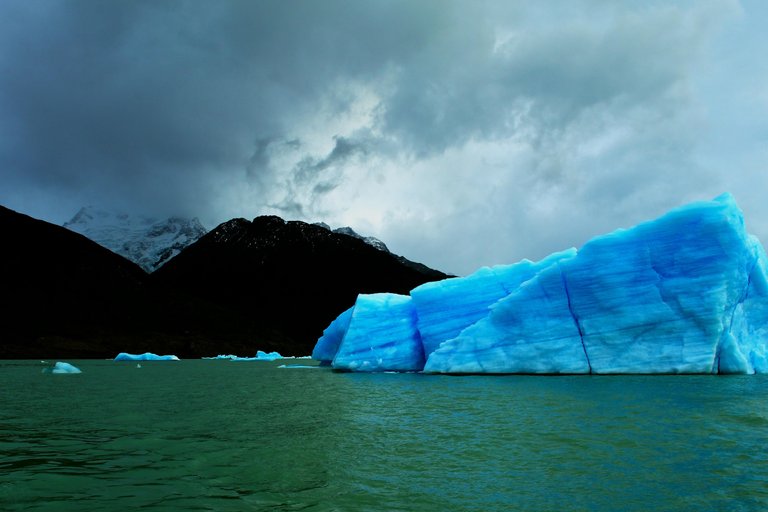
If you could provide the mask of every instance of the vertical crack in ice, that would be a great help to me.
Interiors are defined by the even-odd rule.
[[[748,296],[752,280],[752,276],[759,262],[759,256],[756,255],[754,260],[750,266],[747,276],[747,281],[744,290],[739,299],[734,305],[730,314],[730,319],[727,330],[722,333],[718,342],[715,353],[715,359],[713,362],[713,368],[717,366],[717,374],[721,374],[720,366],[722,347],[724,337],[728,334],[732,335],[735,316],[737,308],[745,302]]]
[[[558,264],[558,268],[565,293],[567,301],[567,305],[575,325],[578,331],[582,347],[589,370],[589,373],[592,374],[592,368],[585,344],[583,331],[579,320],[572,306],[569,289],[565,275],[559,263]]]

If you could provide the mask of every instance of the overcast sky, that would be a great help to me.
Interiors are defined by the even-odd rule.
[[[274,214],[287,218],[347,226],[382,239],[393,251],[447,272],[466,274],[480,266],[542,257],[550,252],[582,244],[592,236],[652,218],[677,205],[731,191],[745,212],[749,230],[768,241],[768,2],[725,0],[619,2],[612,0],[524,1],[502,0],[194,1],[4,0],[0,2],[0,204],[60,225],[86,204],[138,213],[176,213],[199,217],[208,229],[230,218]]]

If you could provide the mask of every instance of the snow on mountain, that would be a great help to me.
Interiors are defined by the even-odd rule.
[[[65,223],[64,227],[81,234],[118,254],[136,263],[148,272],[154,271],[205,234],[207,230],[202,226],[197,218],[189,219],[178,217],[172,217],[165,219],[111,212],[91,207],[84,207],[69,221]]]
[[[361,235],[356,232],[350,227],[341,227],[333,230],[329,225],[323,222],[317,222],[313,224],[322,227],[334,233],[350,236],[357,238],[380,250],[388,253],[390,252],[384,242],[374,237]]]

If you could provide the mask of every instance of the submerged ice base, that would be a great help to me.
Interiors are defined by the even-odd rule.
[[[541,373],[545,374],[690,373],[768,373],[768,259],[760,241],[746,233],[742,214],[730,193],[711,201],[694,203],[674,210],[657,219],[589,240],[582,248],[554,254],[537,263],[525,261],[512,265],[481,269],[470,276],[429,283],[412,290],[411,297],[389,298],[360,295],[354,307],[346,311],[329,326],[312,353],[317,360],[332,361],[333,368],[351,371],[388,371],[421,370],[432,373]]]

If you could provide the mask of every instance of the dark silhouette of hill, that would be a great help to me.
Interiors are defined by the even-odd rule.
[[[242,219],[230,220],[168,262],[161,272],[149,275],[132,262],[67,229],[0,207],[0,231],[4,240],[0,258],[0,358],[112,358],[120,351],[170,353],[183,357],[200,357],[219,353],[254,354],[256,350],[278,350],[285,355],[308,354],[323,329],[340,311],[352,304],[358,292],[390,291],[404,292],[421,283],[443,275],[434,271],[429,275],[397,262],[397,258],[351,237],[324,232],[327,236],[319,236],[304,223],[286,223],[278,218],[261,218],[251,223]]]
[[[218,226],[150,276],[155,282],[234,310],[249,317],[255,325],[268,326],[293,340],[295,354],[309,354],[324,328],[339,314],[353,304],[358,293],[390,292],[406,294],[413,288],[423,283],[449,277],[442,273],[378,249],[357,238],[329,231],[320,226],[297,221],[287,221],[275,216],[261,216],[250,222],[244,219],[234,219]]]
[[[192,357],[244,350],[244,338],[264,340],[264,349],[275,349],[287,341],[280,334],[263,329],[251,331],[248,323],[237,314],[203,300],[188,297],[171,290],[159,289],[151,283],[148,275],[137,265],[80,235],[61,227],[0,207],[0,231],[3,237],[3,249],[0,253],[0,358],[51,358],[56,357],[111,358],[121,351],[171,353],[184,357]]]

